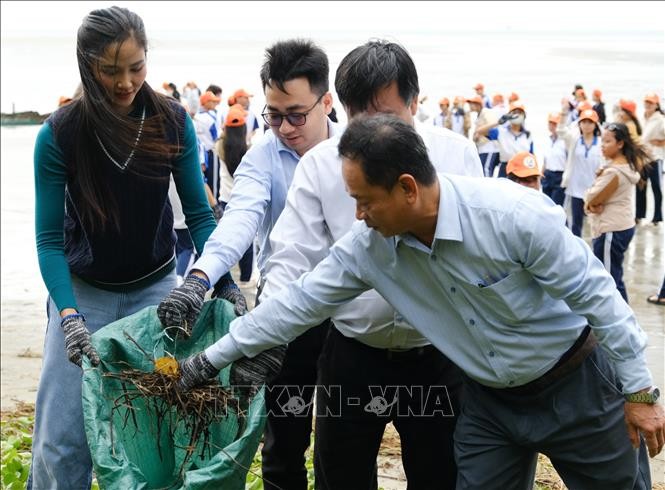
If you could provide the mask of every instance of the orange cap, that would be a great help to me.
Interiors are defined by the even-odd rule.
[[[577,106],[578,113],[580,113],[584,111],[589,109],[593,109],[593,106],[589,101],[585,100],[584,101],[580,101]]]
[[[517,93],[513,92],[509,95],[508,99],[509,103],[516,101],[519,99],[519,95]]]
[[[560,120],[560,113],[553,112],[548,114],[548,122],[552,122],[558,124]]]
[[[213,101],[214,102],[220,102],[221,98],[214,95],[214,93],[210,91],[206,91],[205,93],[200,96],[200,102],[201,106],[203,106],[209,102]]]
[[[227,115],[224,123],[226,127],[238,127],[244,125],[246,122],[246,112],[240,104],[236,104],[231,106]]]
[[[464,104],[465,100],[466,99],[462,96],[457,96],[454,98],[454,102],[455,104],[459,103]]]
[[[636,105],[635,101],[630,100],[626,99],[620,99],[619,104],[620,108],[629,112],[634,115],[635,115],[636,111]]]
[[[524,106],[522,103],[518,102],[512,102],[509,106],[508,112],[512,112],[514,110],[521,110],[526,116],[526,111]]]
[[[252,96],[254,95],[250,94],[243,89],[237,89],[233,94],[234,97],[254,97]]]
[[[503,103],[504,102],[504,98],[502,94],[494,94],[492,100],[493,105],[495,105],[499,103]]]
[[[447,97],[443,97],[439,102],[439,105],[445,105],[449,106],[450,104],[449,99]]]
[[[473,96],[475,97],[468,98],[467,97],[466,102],[470,103],[474,103],[479,104],[482,108],[483,104],[483,99],[479,96]]]
[[[593,96],[599,98],[599,99],[602,98],[602,91],[599,89],[594,89],[592,93]]]
[[[644,101],[646,102],[650,102],[654,104],[659,105],[660,104],[660,100],[659,96],[655,93],[647,93],[649,94],[645,95]]]
[[[516,154],[508,161],[506,169],[506,174],[513,174],[520,178],[524,178],[532,176],[541,175],[541,173],[535,156],[528,152],[524,151]]]
[[[58,107],[61,107],[70,103],[73,99],[70,97],[64,96],[60,96],[59,99],[58,103]]]
[[[580,113],[579,121],[587,120],[587,119],[592,121],[597,124],[599,123],[599,118],[597,112],[592,109],[588,109],[583,111]]]
[[[482,90],[484,89],[484,85],[481,83],[477,83],[473,88],[476,90]]]

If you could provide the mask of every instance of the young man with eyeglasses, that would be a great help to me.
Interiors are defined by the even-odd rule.
[[[272,252],[268,236],[284,207],[287,193],[300,158],[312,147],[335,134],[337,126],[328,119],[332,106],[332,96],[329,91],[329,65],[326,53],[311,41],[299,39],[279,42],[268,48],[260,74],[266,100],[263,119],[273,129],[247,151],[234,175],[234,188],[224,214],[205,246],[202,257],[192,266],[190,274],[182,286],[176,288],[160,303],[158,314],[165,328],[182,328],[193,324],[200,311],[207,290],[238,261],[258,233],[258,248],[257,265],[261,276],[257,296],[257,303],[265,277],[265,262]],[[294,416],[276,417],[270,414],[280,407],[271,390],[266,390],[268,415],[263,450],[263,474],[265,488],[307,489],[307,479],[304,454],[309,445],[312,424],[311,417]],[[316,363],[328,330],[326,326],[315,330],[286,347],[273,349],[255,358],[235,363],[231,371],[231,384],[258,387],[265,381],[270,381],[283,365],[273,384],[312,386],[302,397],[311,400],[316,379]]]
[[[317,489],[329,490],[353,488],[369,490],[377,486],[376,460],[381,439],[387,423],[392,422],[400,435],[403,463],[409,488],[454,488],[456,477],[452,436],[459,411],[461,373],[455,365],[409,325],[399,313],[375,291],[369,291],[354,301],[336,310],[331,317],[330,331],[319,362],[319,384],[316,402],[317,407],[314,467]],[[346,192],[342,174],[342,160],[338,148],[340,134],[318,145],[304,156],[296,170],[284,210],[270,235],[272,254],[266,265],[267,278],[263,297],[268,299],[310,270],[326,257],[334,242],[350,230],[355,221],[355,202]],[[335,79],[336,92],[350,121],[364,113],[389,113],[414,127],[424,140],[429,155],[438,171],[481,178],[483,171],[476,147],[470,140],[450,130],[419,122],[417,116],[419,101],[419,80],[414,62],[404,47],[385,40],[371,40],[348,53],[339,64]],[[376,404],[378,395],[386,401],[384,406]],[[441,404],[433,408],[437,399]]]

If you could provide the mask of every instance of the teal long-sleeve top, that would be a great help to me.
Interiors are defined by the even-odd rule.
[[[73,292],[71,278],[73,262],[65,247],[65,240],[83,240],[79,237],[72,238],[65,224],[68,180],[67,166],[63,150],[56,140],[52,125],[47,121],[41,129],[37,137],[34,154],[35,188],[36,203],[35,218],[37,251],[40,270],[48,291],[60,311],[66,308],[78,308]],[[182,204],[188,227],[197,251],[202,253],[205,242],[215,228],[216,224],[205,194],[197,150],[195,129],[189,116],[184,113],[184,142],[182,152],[173,160],[172,173]],[[153,264],[143,262],[139,265],[149,268],[147,273],[133,268],[115,285],[104,286],[97,283],[96,279],[102,281],[106,278],[96,278],[94,266],[88,276],[82,278],[95,286],[116,291],[131,290],[154,283],[173,268],[173,250],[171,242],[171,254],[168,260]],[[159,215],[146,216],[151,205],[146,200],[155,197],[146,192],[145,206],[135,206],[135,220],[158,220],[159,224],[152,227],[163,226],[172,227],[173,218],[170,206],[165,198]],[[139,236],[134,232],[118,241],[116,236],[110,245],[125,249],[141,245],[146,249],[154,247],[154,243],[144,243],[160,239],[156,234]],[[141,191],[131,196],[119,196],[120,200],[129,198],[141,204]],[[127,257],[119,252],[111,257],[126,263],[117,266],[127,265]],[[90,247],[89,255],[94,257],[94,245],[86,242],[85,246]],[[164,191],[168,191],[168,179]],[[133,273],[139,274],[135,277],[129,277]]]

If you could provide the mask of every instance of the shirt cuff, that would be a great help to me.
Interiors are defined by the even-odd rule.
[[[232,362],[245,356],[240,350],[231,335],[227,334],[219,340],[207,348],[205,350],[205,354],[212,365],[216,368],[221,370]]]
[[[191,266],[191,270],[197,269],[205,273],[212,285],[216,284],[217,282],[228,270],[224,270],[220,260],[216,257],[210,254],[205,254]]]
[[[653,386],[653,379],[643,355],[630,360],[615,363],[617,374],[623,386],[623,392],[626,394],[634,393],[642,389]]]

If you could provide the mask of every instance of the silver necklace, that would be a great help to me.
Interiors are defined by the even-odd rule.
[[[113,158],[105,147],[95,130],[95,135],[100,146],[105,154],[113,164],[114,164],[123,172],[132,159],[134,155],[137,146],[141,137],[143,129],[145,117],[145,106],[143,109],[139,127],[137,135],[131,151],[129,155],[122,165]]]

